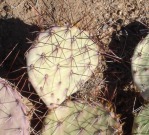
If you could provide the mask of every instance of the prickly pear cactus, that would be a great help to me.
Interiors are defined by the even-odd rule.
[[[70,28],[68,27],[53,27],[45,32],[44,32],[39,35],[38,39],[30,49],[27,53],[26,57],[28,70],[29,79],[31,83],[41,98],[49,108],[53,108],[60,104],[70,95],[76,92],[89,78],[98,64],[98,60],[99,54],[97,45],[89,38],[91,37],[88,32],[79,30],[75,27]]]
[[[141,93],[143,97],[143,98],[147,100],[149,97],[149,33],[143,41],[138,44],[135,50],[134,54],[132,58],[132,70],[134,81],[138,88],[138,89]]]
[[[16,90],[14,86],[7,81],[1,78],[0,79],[0,135],[29,135],[29,122],[26,116],[26,109],[23,103],[22,102],[21,96],[19,94]]]
[[[147,106],[143,107],[143,108],[139,113],[138,115],[134,117],[133,132],[133,134],[138,135],[149,135],[149,103]]]
[[[99,103],[97,107],[97,105],[82,103],[79,101],[67,101],[65,105],[64,106],[60,105],[58,108],[51,110],[47,116],[46,117],[44,122],[44,126],[42,131],[42,135],[116,135],[120,134],[121,130],[121,126],[116,117],[114,118],[112,118],[113,114],[105,110]]]

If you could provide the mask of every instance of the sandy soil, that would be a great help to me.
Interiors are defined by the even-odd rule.
[[[45,106],[41,104],[40,100],[29,83],[27,83],[27,78],[26,71],[23,67],[27,66],[26,65],[24,54],[35,39],[38,33],[46,29],[52,25],[74,25],[82,29],[89,31],[93,34],[94,39],[99,45],[101,49],[103,62],[101,64],[95,75],[83,89],[92,91],[82,93],[88,97],[92,97],[92,98],[100,101],[101,97],[111,102],[116,106],[116,113],[121,114],[122,122],[126,122],[123,128],[126,135],[131,134],[131,130],[133,119],[132,111],[141,105],[142,105],[143,101],[139,94],[134,92],[136,90],[132,80],[130,63],[134,48],[141,39],[146,36],[149,31],[149,0],[77,0],[0,0],[0,55],[1,53],[0,62],[0,76],[7,78],[18,86],[22,94],[27,97],[33,102],[36,109],[41,111],[36,111],[32,124],[33,129],[36,126],[35,130],[40,130],[42,125],[38,117],[44,118],[47,110]],[[102,89],[104,94],[101,95],[100,89]],[[15,72],[16,68],[21,70]],[[134,101],[136,102],[134,107]]]

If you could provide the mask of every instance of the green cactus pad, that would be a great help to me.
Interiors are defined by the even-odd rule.
[[[133,132],[133,134],[138,135],[149,135],[149,103],[147,106],[143,107],[143,108],[139,113],[138,115],[134,117]]]
[[[111,118],[115,116],[114,115],[108,111],[101,105],[100,104],[96,105],[84,103],[82,103],[78,101],[67,101],[65,105],[65,106],[60,105],[59,107],[50,111],[49,113],[46,117],[44,122],[44,126],[42,131],[42,135],[100,135],[115,135],[120,134],[121,130],[121,126],[119,122],[118,123],[118,118]]]
[[[88,32],[79,30],[75,27],[70,28],[66,27],[53,27],[45,32],[44,32],[39,35],[38,39],[30,49],[27,53],[26,57],[27,61],[29,80],[35,89],[38,94],[48,107],[51,108],[55,107],[60,104],[69,96],[77,91],[89,78],[92,74],[95,68],[97,67],[98,63],[99,54],[97,45],[89,38],[91,37]]]
[[[149,97],[149,33],[143,41],[138,44],[135,50],[134,54],[132,58],[132,72],[134,80],[135,83],[138,89],[141,93],[142,97],[147,100]]]
[[[0,135],[29,135],[30,131],[29,130],[29,121],[27,117],[26,116],[26,108],[24,104],[22,102],[21,96],[16,90],[14,86],[7,81],[3,79],[0,78]]]

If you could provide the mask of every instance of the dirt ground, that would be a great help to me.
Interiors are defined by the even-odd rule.
[[[121,114],[121,121],[125,123],[123,127],[123,134],[130,135],[133,122],[133,116],[132,112],[144,102],[139,93],[134,92],[136,89],[133,83],[131,72],[131,59],[135,47],[139,42],[144,37],[149,33],[149,0],[78,0],[0,0],[0,73],[1,77],[6,78],[17,85],[24,96],[29,98],[34,103],[37,110],[33,120],[31,126],[37,131],[41,129],[42,124],[42,120],[46,114],[47,108],[41,102],[36,93],[32,91],[32,86],[27,81],[26,69],[21,67],[26,67],[26,64],[24,54],[36,38],[39,32],[44,30],[54,25],[58,25],[62,26],[65,25],[76,26],[93,34],[93,37],[100,47],[103,61],[100,64],[96,74],[88,83],[89,87],[85,86],[85,89],[92,91],[83,93],[88,96],[100,101],[103,98],[111,102],[115,106],[117,114]],[[100,94],[101,88],[104,94]],[[29,92],[25,91],[29,88]],[[97,95],[93,94],[97,91]],[[16,72],[16,66],[18,70]]]

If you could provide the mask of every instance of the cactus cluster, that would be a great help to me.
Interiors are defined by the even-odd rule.
[[[26,115],[27,110],[25,105],[23,104],[21,95],[17,92],[16,88],[12,84],[5,80],[1,78],[0,79],[0,134],[3,135],[29,135],[30,131],[29,125],[29,121]]]
[[[45,103],[49,108],[53,108],[59,105],[69,96],[78,91],[78,90],[90,77],[93,73],[98,64],[98,59],[99,55],[98,46],[90,39],[91,35],[87,32],[79,29],[75,27],[61,27],[55,26],[44,32],[40,34],[38,38],[34,44],[30,48],[26,55],[27,63],[28,70],[29,80],[40,97]]]
[[[73,135],[89,135],[93,134],[95,135],[100,134],[104,135],[117,134],[122,131],[121,130],[122,125],[120,124],[118,117],[113,118],[107,110],[100,104],[96,105],[92,103],[90,104],[82,100],[73,99],[73,101],[67,100],[67,98],[74,93],[76,93],[91,76],[94,72],[98,65],[100,55],[98,46],[90,39],[91,35],[87,32],[79,29],[75,27],[68,27],[52,27],[48,30],[42,33],[40,33],[36,41],[27,52],[26,56],[29,80],[38,94],[41,99],[42,99],[49,109],[49,112],[45,119],[43,124],[42,135],[64,135],[68,134]]]
[[[26,53],[27,67],[29,80],[37,93],[46,105],[49,112],[45,119],[43,123],[43,129],[37,133],[39,133],[42,135],[86,135],[116,135],[122,133],[122,125],[119,120],[119,117],[117,116],[105,106],[98,102],[87,102],[82,99],[78,100],[73,97],[73,100],[67,98],[79,90],[80,90],[87,80],[91,78],[91,76],[95,71],[98,67],[100,54],[97,44],[91,39],[91,35],[87,31],[81,30],[75,27],[66,27],[68,26],[61,27],[55,26],[44,32],[40,33],[37,39]],[[17,93],[16,87],[6,81],[7,80],[0,79],[0,101],[1,105],[0,114],[0,134],[10,135],[28,135],[33,132],[29,122],[30,118],[27,117],[27,109],[22,100],[21,95]],[[29,103],[29,108],[33,105]],[[32,117],[32,114],[29,116]]]
[[[27,52],[26,56],[27,62],[29,80],[42,100],[43,100],[49,109],[49,112],[45,119],[43,124],[42,135],[57,135],[59,134],[64,135],[68,134],[73,135],[89,135],[93,134],[95,135],[100,134],[104,135],[117,134],[121,132],[121,125],[117,116],[113,118],[107,110],[100,104],[96,105],[92,103],[90,104],[84,102],[86,101],[82,101],[74,99],[74,101],[68,101],[67,98],[74,93],[76,93],[81,87],[91,76],[94,72],[98,65],[100,55],[98,46],[90,38],[91,36],[88,32],[80,30],[75,27],[68,27],[52,27],[48,30],[42,33],[40,33],[38,38],[36,41]]]
[[[134,52],[134,54],[132,58],[132,72],[134,80],[135,83],[138,88],[138,91],[142,93],[141,94],[145,100],[149,99],[149,33],[142,42],[139,43],[136,48]]]
[[[100,135],[115,135],[120,134],[121,130],[121,125],[118,121],[116,117],[100,104],[90,104],[79,101],[65,101],[67,102],[63,105],[61,105],[57,108],[50,111],[49,112],[44,122],[44,126],[42,131],[42,135]]]

